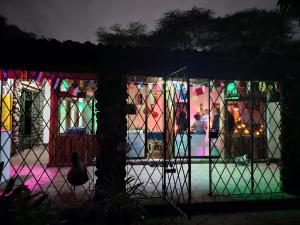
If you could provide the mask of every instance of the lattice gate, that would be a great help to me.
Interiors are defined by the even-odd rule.
[[[221,195],[267,193],[281,192],[280,168],[281,150],[281,97],[280,82],[272,81],[252,81],[224,80],[211,80],[209,83],[210,94],[209,98],[210,114],[210,158],[209,167],[210,193],[213,195]]]
[[[142,183],[141,198],[159,198],[167,200],[176,207],[180,204],[183,205],[190,204],[191,199],[190,182],[190,163],[189,116],[189,79],[185,68],[164,77],[148,77],[128,76],[128,103],[130,111],[127,117],[128,126],[127,141],[131,147],[130,151],[127,154],[127,175],[135,178],[135,183]]]
[[[94,186],[94,161],[98,144],[95,136],[96,126],[94,93],[96,89],[95,76],[91,75],[68,73],[54,73],[38,71],[30,71],[6,69],[1,69],[1,138],[0,161],[4,161],[5,165],[0,184],[0,188],[4,187],[5,183],[13,176],[17,178],[16,185],[24,184],[34,192],[43,192],[49,194],[49,199],[58,202],[65,202],[86,200],[92,198]],[[78,152],[80,160],[87,166],[89,181],[75,188],[66,179],[71,166],[71,155],[74,150]]]

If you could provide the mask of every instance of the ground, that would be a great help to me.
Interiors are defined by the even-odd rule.
[[[223,214],[225,213],[204,214],[192,216],[191,220],[182,217],[172,218],[155,218],[151,219],[145,224],[170,225],[170,224],[177,225],[184,225],[182,224],[191,225],[214,225],[218,224],[225,225],[272,225],[270,224],[279,225],[296,225],[300,224],[300,209],[292,209],[288,210],[264,211],[256,212],[234,213]]]

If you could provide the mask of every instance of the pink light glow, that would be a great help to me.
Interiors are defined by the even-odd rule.
[[[24,184],[25,185],[31,190],[38,188],[39,190],[39,185],[41,188],[45,188],[50,185],[50,180],[53,180],[54,177],[57,172],[58,168],[45,168],[45,170],[42,166],[38,165],[32,167],[24,165],[25,166],[15,165],[12,167],[11,165],[10,170],[10,177],[14,176],[27,177],[27,178]]]

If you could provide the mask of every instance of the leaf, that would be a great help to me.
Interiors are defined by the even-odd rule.
[[[4,190],[5,195],[6,194],[9,194],[12,190],[16,180],[16,178],[14,177],[10,179]]]

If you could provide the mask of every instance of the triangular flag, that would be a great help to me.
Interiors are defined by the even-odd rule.
[[[79,87],[77,83],[77,81],[74,81],[72,85],[69,89],[68,91],[70,95],[71,95],[76,97],[79,91]]]
[[[89,82],[91,87],[94,88],[98,87],[97,86],[97,81],[95,80],[90,80]]]
[[[92,87],[89,85],[88,85],[86,89],[86,96],[90,96],[90,97],[94,95],[94,91]]]
[[[33,79],[34,79],[35,82],[39,85],[42,83],[45,77],[45,74],[42,72],[36,72]]]
[[[20,80],[23,81],[27,81],[28,79],[28,72],[26,71],[22,71],[20,75]]]
[[[56,78],[52,78],[51,81],[51,87],[54,91],[55,90],[60,86],[60,83],[61,79],[57,77]]]
[[[179,98],[185,100],[186,100],[187,96],[187,92],[183,90],[180,90]]]
[[[6,80],[8,79],[9,75],[8,69],[4,69],[2,70],[0,76],[1,74],[1,80],[7,81]]]

